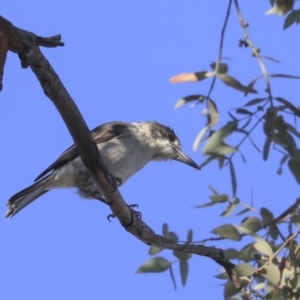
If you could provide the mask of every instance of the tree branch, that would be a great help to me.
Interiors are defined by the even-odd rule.
[[[150,227],[141,220],[136,217],[128,207],[117,188],[113,193],[109,178],[109,173],[103,162],[97,147],[81,114],[68,92],[50,64],[39,49],[39,46],[54,47],[59,46],[63,46],[60,35],[48,38],[39,37],[34,34],[13,26],[10,22],[0,16],[0,38],[4,37],[9,50],[18,54],[21,60],[22,67],[30,67],[37,77],[46,96],[53,102],[63,119],[76,145],[79,154],[83,162],[93,177],[107,200],[112,211],[126,230],[148,245],[152,245],[166,249],[182,251],[208,257],[224,267],[238,289],[242,291],[242,284],[234,269],[234,265],[224,256],[223,250],[211,247],[207,247],[202,245],[196,245],[178,244],[155,233]],[[130,223],[130,227],[125,225]]]

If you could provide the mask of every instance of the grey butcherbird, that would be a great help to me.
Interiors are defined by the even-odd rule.
[[[192,160],[180,149],[181,145],[179,140],[172,129],[156,122],[149,121],[138,123],[113,122],[104,124],[97,127],[91,131],[93,137],[101,154],[102,158],[110,173],[120,180],[121,183],[125,183],[129,178],[151,161],[177,160],[197,169],[199,169],[198,165]],[[34,184],[19,192],[10,198],[7,204],[8,210],[5,216],[12,217],[26,206],[45,193],[53,189],[62,188],[69,188],[76,187],[80,196],[87,199],[97,199],[105,202],[102,193],[98,188],[90,174],[82,162],[75,145],[69,148],[52,164],[37,177]]]

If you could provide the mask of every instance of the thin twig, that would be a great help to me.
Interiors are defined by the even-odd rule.
[[[225,32],[230,14],[231,7],[232,3],[232,0],[229,0],[228,5],[228,6],[221,34],[219,49],[218,57],[217,62],[215,69],[215,73],[219,72],[218,71],[220,61],[221,63],[223,47]],[[209,91],[206,97],[206,99],[210,99],[210,96],[212,91],[215,84],[216,79],[216,75],[215,75],[212,80]]]
[[[248,24],[243,18],[239,5],[238,0],[234,0],[234,3],[237,11],[238,17],[245,39],[245,41],[251,50],[253,55],[256,57],[259,63],[262,72],[266,82],[267,88],[268,97],[272,108],[273,104],[272,100],[273,100],[270,82],[269,76],[266,67],[264,63],[263,58],[260,54],[259,51],[254,45],[250,39],[248,32],[245,28],[249,25]]]

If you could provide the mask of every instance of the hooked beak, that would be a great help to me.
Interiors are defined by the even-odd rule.
[[[178,161],[184,163],[198,170],[200,170],[200,169],[196,162],[195,162],[184,153],[181,149],[177,148],[175,153],[176,153],[176,157],[173,159]]]

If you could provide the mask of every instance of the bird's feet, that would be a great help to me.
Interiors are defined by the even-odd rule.
[[[105,176],[107,181],[109,182],[112,188],[112,194],[122,183],[122,182],[121,178],[115,177],[112,173],[107,170],[106,171]]]
[[[129,208],[132,214],[132,217],[130,223],[123,227],[125,227],[125,228],[130,226],[133,222],[134,218],[133,214],[134,214],[136,218],[141,219],[142,217],[142,213],[138,211],[136,211],[132,208],[135,208],[139,206],[136,204],[131,204],[133,205],[128,205]],[[116,214],[111,214],[107,216],[108,221],[112,221],[109,219],[117,217],[114,215]]]

